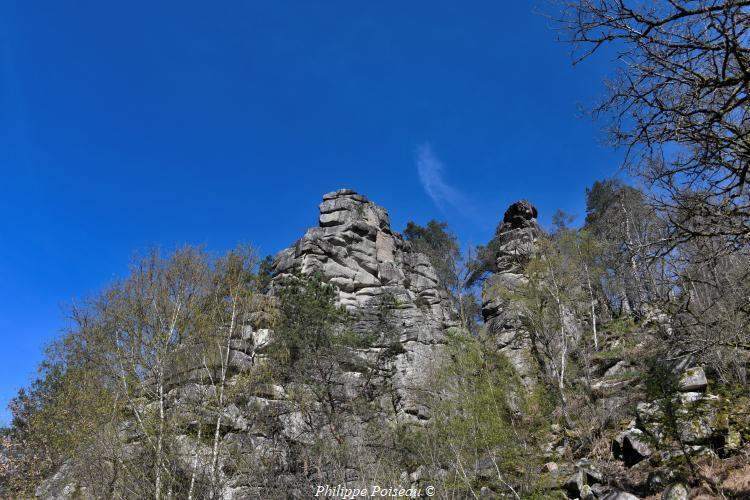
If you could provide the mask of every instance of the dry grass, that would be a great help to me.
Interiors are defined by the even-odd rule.
[[[695,496],[691,493],[691,499],[725,498],[730,499],[750,499],[750,463],[746,455],[741,454],[726,460],[710,459],[699,464],[699,473],[716,494],[712,493],[704,487],[694,490]]]

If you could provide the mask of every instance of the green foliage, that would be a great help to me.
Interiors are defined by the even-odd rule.
[[[476,253],[475,257],[469,264],[471,272],[467,284],[470,286],[478,285],[491,273],[495,270],[496,262],[498,251],[497,249],[498,245],[495,238],[486,245],[480,245],[476,247]]]
[[[678,394],[679,384],[679,378],[668,365],[663,362],[663,356],[657,355],[651,357],[646,360],[646,374],[645,381],[647,395],[649,399],[658,400],[671,400],[674,396]]]
[[[291,368],[299,364],[307,364],[317,357],[330,355],[344,347],[356,347],[361,341],[344,327],[350,319],[345,309],[335,304],[336,292],[332,286],[322,281],[320,274],[309,276],[295,276],[282,285],[280,295],[279,318],[276,332],[277,338],[271,353],[274,360],[284,366]],[[287,375],[293,373],[288,370]]]
[[[660,411],[655,413],[653,425],[663,430],[664,436],[660,439],[652,435],[652,444],[659,446],[664,444],[663,441],[670,440],[680,444],[680,428],[681,424],[678,418],[679,402],[679,378],[668,365],[662,362],[663,352],[646,359],[646,371],[644,381],[648,399],[655,401]]]
[[[257,288],[260,293],[268,293],[272,276],[273,258],[270,254],[258,263],[257,278]]]
[[[619,347],[611,349],[603,350],[597,352],[592,355],[592,359],[609,360],[614,359],[618,360],[623,359],[627,354],[627,350],[623,347]]]
[[[598,264],[602,271],[599,290],[603,302],[616,314],[641,313],[644,303],[653,303],[670,295],[669,287],[660,284],[668,270],[663,267],[667,259],[654,259],[655,243],[664,239],[665,223],[649,204],[645,193],[616,179],[595,182],[586,192],[587,214],[584,229],[596,238],[600,247],[599,251]]]
[[[444,357],[436,371],[426,402],[430,408],[432,417],[428,426],[402,429],[400,437],[406,449],[406,466],[424,464],[450,471],[450,476],[440,485],[445,496],[466,495],[486,485],[509,494],[512,486],[528,498],[537,491],[535,483],[540,458],[539,441],[543,439],[549,411],[546,397],[537,392],[528,393],[510,364],[486,339],[466,336],[453,331],[448,337]]]
[[[613,221],[621,218],[621,210],[620,203],[626,203],[630,205],[642,205],[645,201],[643,193],[637,189],[626,185],[620,179],[609,179],[601,181],[595,181],[593,185],[585,190],[587,215],[585,225],[600,233],[608,233],[613,229],[611,225]]]
[[[423,227],[410,221],[403,233],[405,238],[412,243],[413,249],[426,255],[436,272],[440,286],[448,293],[462,326],[467,330],[476,331],[481,311],[477,290],[472,287],[477,281],[472,278],[475,260],[472,254],[471,247],[467,248],[466,255],[462,254],[457,238],[448,228],[447,223],[431,220]],[[421,297],[417,299],[417,307],[427,307],[427,302]]]
[[[451,261],[458,261],[460,257],[460,248],[456,236],[448,230],[447,222],[440,222],[432,219],[423,227],[411,221],[408,222],[403,234],[406,239],[411,242],[414,249],[418,252],[425,254],[429,259],[434,268],[443,287],[448,290],[455,286],[456,276]]]
[[[632,316],[622,316],[612,320],[603,326],[604,330],[612,333],[620,335],[632,333],[636,330],[637,326],[636,322]]]
[[[10,405],[13,420],[7,432],[10,468],[7,472],[7,488],[19,496],[32,496],[37,483],[48,476],[64,460],[75,456],[79,449],[91,444],[98,429],[108,421],[113,407],[112,394],[99,383],[100,378],[91,366],[66,366],[65,360],[53,358],[52,347],[48,351],[52,357],[40,366],[40,374],[28,390],[21,389]]]
[[[48,349],[38,378],[28,390],[21,391],[12,404],[13,420],[9,435],[13,464],[8,482],[15,495],[28,496],[40,481],[67,459],[76,466],[69,472],[95,496],[112,496],[107,488],[125,481],[142,495],[149,496],[157,489],[154,479],[157,472],[161,475],[159,489],[178,491],[184,479],[176,475],[170,442],[179,432],[187,432],[186,425],[197,412],[216,411],[224,406],[223,386],[227,369],[227,346],[230,336],[239,337],[242,319],[256,307],[256,262],[252,248],[240,247],[219,258],[212,258],[200,249],[184,247],[164,258],[155,251],[134,260],[130,274],[71,311],[72,329]],[[180,402],[179,412],[172,412],[170,406],[175,402],[166,394],[188,369],[215,391],[204,391],[191,407]],[[127,444],[124,440],[149,444],[126,460],[117,458]]]

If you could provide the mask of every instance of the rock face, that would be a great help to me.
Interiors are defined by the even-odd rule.
[[[382,319],[384,297],[389,297],[388,319],[400,348],[388,357],[390,365],[380,377],[389,391],[388,401],[369,422],[384,426],[396,419],[413,423],[429,419],[429,409],[420,403],[419,393],[426,385],[442,348],[445,331],[456,324],[448,296],[441,288],[434,270],[426,256],[412,250],[411,244],[391,230],[388,212],[350,189],[326,194],[320,206],[319,227],[309,229],[293,246],[280,252],[275,259],[269,295],[258,298],[272,310],[284,281],[296,273],[306,274],[317,273],[337,290],[338,302],[352,313],[354,332],[376,333]],[[270,497],[262,478],[274,477],[275,484],[298,488],[302,476],[295,461],[300,448],[309,446],[312,435],[305,414],[282,386],[263,384],[242,389],[240,397],[222,409],[220,450],[236,450],[237,457],[246,452],[248,462],[241,471],[224,471],[224,455],[218,457],[223,498],[259,498]],[[268,361],[266,349],[273,344],[275,333],[269,327],[264,308],[245,319],[240,337],[230,339],[228,387],[241,387],[243,377]],[[200,407],[201,402],[211,398],[213,387],[204,385],[207,371],[216,367],[200,366],[177,373],[170,379],[166,405],[168,413],[184,407]],[[211,447],[188,432],[176,436],[172,445],[182,459],[176,466],[185,478],[208,468],[211,460]],[[76,483],[75,461],[69,461],[38,488],[37,495],[46,498],[72,498],[76,493],[85,498],[96,498],[96,492],[82,491]],[[351,446],[358,447],[361,461],[372,459],[364,456],[366,432],[362,421],[353,414],[339,431],[351,439]],[[394,350],[391,337],[388,344],[377,344],[351,351],[351,356],[376,357],[380,351]],[[345,391],[356,391],[361,385],[360,372],[345,372],[341,381]],[[204,428],[215,426],[216,414],[204,412],[193,418],[193,426],[200,420]],[[143,452],[145,443],[137,438],[127,438],[134,457]],[[298,491],[290,496],[302,498],[307,495]]]
[[[523,200],[512,204],[505,212],[502,223],[498,227],[492,244],[496,250],[495,268],[492,275],[485,281],[482,292],[482,314],[489,332],[496,335],[498,349],[505,354],[522,376],[528,377],[530,373],[529,359],[528,355],[529,345],[521,324],[521,315],[507,295],[528,281],[524,273],[527,264],[534,254],[537,240],[543,232],[537,222],[537,209],[527,201]]]
[[[294,273],[309,274],[318,272],[325,281],[335,286],[338,292],[338,302],[353,313],[356,319],[355,330],[366,331],[373,329],[378,319],[378,307],[384,295],[394,298],[397,307],[390,313],[404,351],[395,358],[395,374],[391,382],[396,393],[396,409],[400,413],[423,419],[428,418],[427,409],[419,406],[412,389],[422,383],[436,359],[446,329],[455,325],[454,316],[447,295],[440,287],[434,269],[425,255],[413,251],[410,243],[391,230],[388,212],[352,190],[344,189],[324,195],[320,207],[319,227],[309,229],[293,246],[279,253],[274,261],[271,293],[276,293],[284,280]]]

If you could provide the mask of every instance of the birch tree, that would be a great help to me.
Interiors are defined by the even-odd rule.
[[[249,247],[241,247],[232,251],[216,262],[212,279],[212,288],[210,300],[210,320],[207,324],[206,341],[202,362],[213,389],[215,418],[211,451],[210,476],[211,490],[217,495],[219,490],[219,459],[222,418],[227,402],[227,386],[233,342],[242,342],[243,331],[245,327],[245,319],[252,310],[255,303],[256,288],[258,283],[254,271],[258,263],[257,254]],[[218,369],[214,370],[213,365],[218,361]]]
[[[153,496],[157,500],[174,494],[174,478],[167,454],[170,439],[174,436],[174,421],[168,413],[167,393],[173,378],[180,370],[185,339],[196,332],[197,317],[202,311],[202,301],[206,290],[208,273],[205,256],[193,249],[187,248],[174,253],[170,259],[163,259],[155,252],[133,264],[129,278],[111,288],[99,304],[103,323],[114,338],[114,357],[122,389],[121,393],[153,457]]]

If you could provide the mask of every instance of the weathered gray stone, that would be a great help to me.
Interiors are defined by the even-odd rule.
[[[628,387],[633,384],[632,379],[602,379],[592,384],[591,388],[593,395],[599,398],[610,396]]]
[[[629,493],[621,491],[611,491],[602,497],[602,500],[639,500],[639,497]]]
[[[590,484],[601,483],[604,478],[603,474],[591,461],[586,459],[583,459],[576,462],[576,468],[584,473],[586,484]]]
[[[699,367],[694,367],[686,370],[680,379],[679,384],[679,389],[686,392],[699,391],[706,389],[708,382],[703,368]]]
[[[536,242],[542,232],[536,220],[537,210],[527,201],[519,201],[509,207],[496,231],[492,245],[496,249],[494,273],[485,280],[482,291],[482,312],[488,331],[496,336],[498,350],[504,354],[525,380],[529,382],[533,370],[530,364],[530,348],[528,336],[521,326],[521,312],[509,296],[527,282],[524,272],[527,263],[533,257]]]
[[[547,473],[553,474],[557,474],[559,470],[557,463],[553,462],[549,462],[544,464],[542,470]]]
[[[612,366],[606,370],[603,376],[606,377],[614,377],[626,373],[634,368],[633,363],[629,361],[625,360],[620,360]]]
[[[506,211],[502,221],[488,247],[495,252],[495,264],[491,275],[485,280],[482,290],[482,314],[489,332],[495,336],[498,350],[505,355],[528,386],[534,383],[533,352],[528,333],[524,328],[523,306],[512,295],[517,292],[529,281],[525,271],[529,262],[535,256],[537,249],[537,242],[544,233],[537,222],[537,209],[527,201],[523,200],[511,205]],[[580,329],[575,316],[571,311],[565,310],[563,320],[567,332],[573,343],[580,335]]]
[[[568,493],[571,498],[576,498],[580,497],[583,488],[586,483],[585,476],[584,472],[579,470],[574,473],[568,477],[564,484],[564,488]]]
[[[670,469],[665,469],[661,470],[652,471],[647,475],[646,486],[649,492],[654,493],[664,490],[667,485],[675,478],[675,472]]]
[[[681,483],[676,483],[667,487],[662,494],[661,497],[662,500],[688,500],[689,490],[685,485]]]
[[[581,500],[594,500],[596,497],[590,485],[586,484],[581,489],[580,496]]]
[[[642,430],[635,428],[620,433],[614,440],[612,446],[613,455],[618,459],[623,461],[626,465],[631,466],[647,458],[653,454],[653,449],[649,443],[648,438]]]
[[[53,498],[63,500],[78,498],[88,499],[93,497],[92,495],[80,490],[73,478],[73,466],[69,463],[64,463],[56,472],[52,477],[43,482],[36,488],[35,495],[40,498]]]
[[[591,490],[597,498],[601,498],[605,496],[610,490],[608,486],[601,484],[598,483],[591,486]]]
[[[337,289],[338,303],[352,312],[356,319],[355,331],[370,332],[375,328],[379,319],[378,307],[384,294],[388,294],[396,299],[398,306],[390,311],[391,321],[398,326],[402,351],[393,361],[394,371],[391,382],[396,394],[397,410],[399,414],[421,420],[429,418],[429,411],[417,402],[414,389],[425,382],[436,362],[445,331],[456,324],[448,296],[441,288],[435,271],[426,256],[413,251],[410,243],[391,230],[388,212],[355,192],[344,189],[324,195],[320,208],[319,227],[310,229],[290,248],[282,251],[275,257],[271,294],[277,293],[284,281],[297,271],[303,274],[319,272],[323,278]]]

